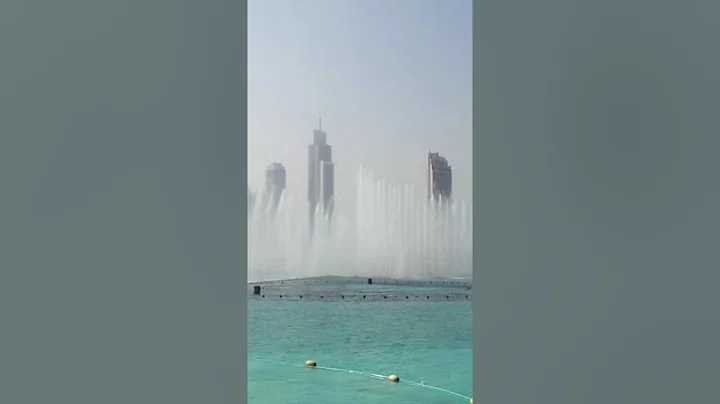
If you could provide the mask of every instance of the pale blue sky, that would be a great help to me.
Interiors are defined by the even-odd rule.
[[[294,198],[305,198],[307,182],[307,146],[312,140],[312,133],[320,116],[331,144],[336,168],[336,197],[339,203],[354,198],[355,174],[361,163],[394,182],[416,184],[425,190],[426,158],[428,151],[437,151],[448,158],[453,167],[455,197],[470,200],[472,193],[472,11],[472,0],[250,0],[248,8],[249,52],[248,92],[249,102],[248,144],[249,148],[248,165],[250,186],[254,189],[262,185],[264,170],[271,161],[280,161],[288,170],[288,193]]]

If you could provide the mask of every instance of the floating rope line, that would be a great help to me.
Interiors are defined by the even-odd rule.
[[[346,373],[357,374],[367,376],[377,379],[383,380],[387,380],[388,377],[383,375],[363,372],[361,371],[346,369],[328,367],[316,366],[313,368],[332,371],[348,372]]]
[[[398,382],[399,380],[396,375],[384,375],[365,372],[356,370],[321,366],[309,366],[306,364],[307,367],[324,370],[333,371],[346,372],[348,373],[362,375],[381,380],[391,380],[395,376]],[[450,390],[420,382],[420,383],[403,379],[403,382],[416,387],[422,387],[441,392],[466,400],[470,400],[471,398],[462,394]],[[313,363],[312,361],[307,361]]]
[[[419,387],[423,387],[442,392],[461,398],[466,400],[470,400],[471,398],[469,397],[456,392],[435,386],[430,385],[423,383],[425,382],[418,383],[410,381],[404,381],[407,383],[415,385]]]
[[[322,366],[318,366],[315,361],[307,360],[304,367],[315,369],[318,369],[328,371],[342,372],[369,377],[375,379],[393,382],[400,382],[400,378],[396,375],[385,375],[372,373],[349,369],[330,367]],[[433,390],[466,400],[472,403],[472,398],[456,392],[446,389],[421,382],[416,382],[403,379],[402,382],[417,387],[425,388]],[[279,363],[259,358],[253,358],[256,360],[268,363]],[[285,365],[298,366],[285,363],[281,363]]]

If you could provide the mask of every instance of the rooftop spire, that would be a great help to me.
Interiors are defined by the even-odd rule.
[[[322,129],[322,120],[320,116],[319,121],[318,130],[321,131]]]

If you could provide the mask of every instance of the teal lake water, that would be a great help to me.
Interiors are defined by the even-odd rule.
[[[382,403],[405,404],[438,404],[467,403],[472,389],[472,332],[471,303],[467,301],[434,302],[430,301],[339,301],[333,302],[309,301],[249,300],[248,402],[252,404],[345,404]],[[381,375],[397,374],[401,383],[390,383],[365,374],[347,372],[342,369]],[[341,370],[310,369],[305,367],[305,360],[315,360],[319,366]],[[422,382],[448,391],[416,385]]]

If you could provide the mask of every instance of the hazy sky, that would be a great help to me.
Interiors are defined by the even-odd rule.
[[[455,198],[471,199],[472,139],[472,0],[250,0],[248,8],[249,102],[248,127],[248,166],[250,187],[256,189],[263,184],[264,170],[270,162],[278,161],[284,164],[288,172],[288,193],[294,198],[305,198],[307,183],[307,145],[312,142],[312,132],[321,116],[323,129],[327,131],[336,167],[336,198],[340,204],[353,198],[357,168],[362,164],[393,182],[414,183],[425,189],[426,157],[428,151],[437,151],[448,158],[453,167]]]

